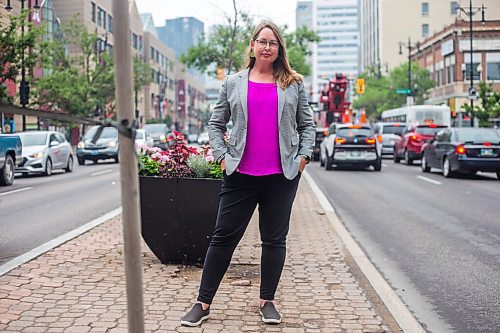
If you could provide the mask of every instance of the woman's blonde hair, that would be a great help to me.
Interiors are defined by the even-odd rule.
[[[270,21],[263,21],[257,25],[252,33],[251,40],[255,41],[258,37],[260,33],[264,28],[268,28],[272,30],[279,44],[279,50],[277,59],[273,62],[273,76],[280,87],[284,89],[291,84],[295,82],[301,82],[303,79],[302,75],[293,70],[290,65],[287,58],[285,41],[277,25]],[[249,47],[247,51],[247,60],[245,68],[253,68],[255,61],[255,57],[251,57],[251,47]]]

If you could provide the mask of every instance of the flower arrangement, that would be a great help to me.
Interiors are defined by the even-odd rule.
[[[180,132],[175,131],[168,138],[169,146],[169,150],[162,150],[159,148],[153,148],[142,145],[138,146],[138,152],[139,160],[138,167],[139,175],[144,176],[154,176],[170,178],[223,178],[221,167],[216,163],[211,150],[207,145],[198,149],[193,147],[188,146],[184,137]]]

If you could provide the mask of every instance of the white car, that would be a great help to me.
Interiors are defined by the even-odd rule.
[[[205,145],[209,144],[209,137],[208,132],[202,132],[199,136],[197,142],[201,145]]]
[[[20,164],[16,169],[16,173],[28,174],[29,173],[40,173],[49,177],[54,169],[63,169],[67,172],[73,172],[73,161],[72,148],[70,144],[61,133],[54,131],[30,131],[18,133],[22,143],[22,160]]]
[[[153,143],[153,139],[150,134],[143,129],[137,129],[136,132],[135,143],[136,147],[140,145],[149,147],[153,147],[154,141]]]

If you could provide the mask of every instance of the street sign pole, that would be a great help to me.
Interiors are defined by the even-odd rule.
[[[120,133],[119,137],[120,143],[119,155],[120,160],[121,194],[123,211],[122,215],[123,225],[126,285],[127,299],[128,321],[128,332],[133,333],[144,333],[144,318],[142,284],[142,272],[140,230],[140,212],[138,195],[139,191],[137,167],[137,161],[135,155],[135,145],[133,137],[128,137]],[[134,119],[132,77],[132,61],[130,39],[130,25],[129,0],[114,0],[113,4],[114,30],[115,80],[118,119],[121,126],[129,128],[135,125]]]

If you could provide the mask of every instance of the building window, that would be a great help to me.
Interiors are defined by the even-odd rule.
[[[422,12],[422,16],[429,16],[429,3],[427,2],[423,2],[421,5]]]
[[[451,1],[450,6],[451,15],[458,15],[459,7],[458,2],[456,1]]]
[[[139,48],[138,47],[138,36],[134,33],[132,33],[132,47],[135,49]]]
[[[429,34],[429,24],[422,24],[422,37],[427,37]]]
[[[108,30],[111,34],[113,32],[112,25],[112,19],[111,15],[108,14]]]
[[[96,23],[96,5],[93,1],[91,4],[92,7],[91,12],[91,16],[92,22]]]
[[[500,80],[500,53],[487,53],[486,56],[486,61],[487,65],[486,68],[486,72],[487,80]]]
[[[154,59],[154,57],[155,49],[152,47],[150,47],[150,58],[153,59]]]
[[[102,27],[105,28],[106,28],[106,13],[102,8],[98,7],[97,14],[97,25]]]

